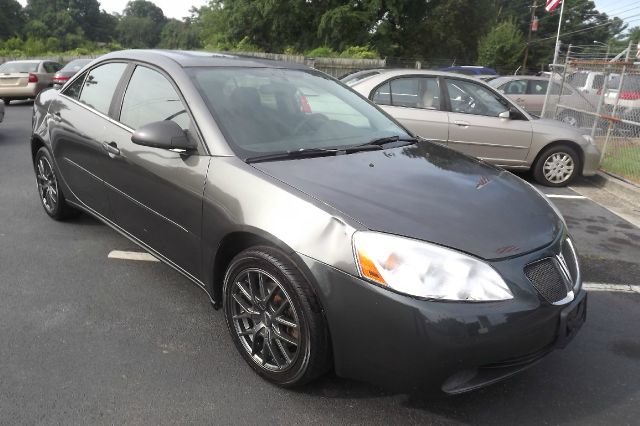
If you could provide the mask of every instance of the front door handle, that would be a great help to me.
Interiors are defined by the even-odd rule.
[[[108,142],[103,142],[102,145],[103,149],[108,153],[111,158],[113,158],[120,155],[120,151],[117,146],[116,142],[112,142],[106,143]]]
[[[458,126],[463,127],[468,127],[469,125],[469,123],[465,121],[457,120],[455,120],[454,123],[455,124]]]

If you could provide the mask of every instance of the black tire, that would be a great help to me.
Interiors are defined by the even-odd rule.
[[[226,271],[223,290],[223,308],[228,328],[237,349],[254,371],[267,380],[281,386],[290,387],[304,384],[327,372],[331,364],[329,335],[320,304],[309,283],[288,256],[276,248],[265,246],[257,246],[243,251],[234,258]]]
[[[11,98],[3,98],[4,104],[8,106],[12,100]]]
[[[534,177],[540,184],[551,187],[560,187],[568,185],[581,173],[581,162],[580,157],[574,148],[567,145],[562,144],[550,147],[542,151],[533,167],[533,173]]]
[[[37,152],[35,157],[34,164],[38,189],[38,194],[42,205],[46,213],[52,218],[56,220],[63,220],[74,216],[79,212],[67,204],[63,193],[58,183],[59,181],[50,152],[47,148],[41,147]]]

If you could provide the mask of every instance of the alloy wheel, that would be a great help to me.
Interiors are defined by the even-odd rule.
[[[561,121],[566,124],[573,127],[578,127],[578,119],[575,117],[571,115],[566,115],[564,116],[563,116]]]
[[[575,164],[573,158],[568,154],[564,152],[555,152],[548,157],[544,162],[543,171],[545,177],[550,183],[559,184],[565,182],[572,176],[575,168]]]
[[[291,299],[284,288],[276,278],[261,269],[253,268],[245,270],[236,276],[232,289],[232,303],[231,310],[233,327],[244,349],[251,357],[254,362],[263,369],[274,372],[281,372],[286,370],[294,364],[299,355],[301,343],[299,316]]]
[[[58,203],[58,187],[56,178],[51,165],[47,157],[41,154],[37,162],[37,170],[36,174],[37,178],[37,182],[40,198],[44,207],[48,213],[53,214],[56,210]]]

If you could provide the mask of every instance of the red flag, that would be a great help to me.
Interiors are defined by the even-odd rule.
[[[551,12],[557,8],[560,4],[562,0],[546,0],[545,10],[548,12]]]

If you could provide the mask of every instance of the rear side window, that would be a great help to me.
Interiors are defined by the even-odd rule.
[[[536,80],[529,80],[529,84],[527,92],[527,94],[534,95],[546,95],[546,93],[548,86],[548,81]]]
[[[513,80],[505,85],[504,90],[505,94],[525,94],[527,86],[527,81],[523,80]]]
[[[372,100],[375,103],[381,105],[391,105],[390,88],[389,82],[378,88],[373,95]]]
[[[120,79],[125,70],[127,65],[123,63],[109,63],[96,67],[90,71],[86,79],[79,98],[81,102],[98,111],[104,114],[108,114],[113,95]]]
[[[400,78],[392,80],[391,82],[379,87],[374,94],[372,100],[378,104],[438,110],[440,106],[439,97],[440,91],[437,79],[424,77],[411,77],[407,78]]]
[[[62,65],[52,62],[45,62],[43,65],[47,73],[54,73],[58,71],[62,68]]]
[[[87,73],[84,73],[80,76],[64,89],[63,94],[67,96],[77,100],[79,99],[83,83]]]
[[[152,122],[171,120],[180,125],[183,130],[188,130],[190,126],[190,119],[185,107],[170,82],[160,72],[139,65],[133,73],[125,94],[119,121],[133,129]]]

